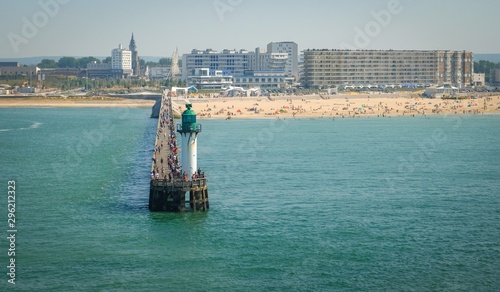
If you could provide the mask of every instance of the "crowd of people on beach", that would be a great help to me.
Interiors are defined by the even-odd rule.
[[[453,98],[433,98],[423,97],[413,93],[400,93],[402,94],[371,95],[339,95],[328,99],[311,96],[307,98],[290,96],[284,99],[226,99],[219,101],[209,101],[201,106],[198,115],[203,118],[223,118],[227,120],[236,117],[245,118],[256,117],[299,118],[303,117],[320,118],[356,118],[365,116],[376,117],[394,117],[403,116],[427,118],[429,115],[456,114],[476,115],[500,112],[500,97],[495,93],[489,93],[457,96]]]

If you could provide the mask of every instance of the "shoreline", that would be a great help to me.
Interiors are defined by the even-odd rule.
[[[38,108],[42,107],[53,108],[55,107],[60,108],[92,108],[123,107],[151,107],[155,104],[155,100],[139,99],[131,99],[108,97],[99,97],[83,98],[79,97],[71,98],[61,98],[39,97],[22,97],[18,96],[16,97],[0,97],[0,108]]]
[[[500,95],[488,95],[483,97],[471,99],[436,99],[422,98],[411,94],[371,95],[365,95],[306,96],[260,97],[225,98],[193,98],[189,99],[174,98],[173,102],[179,110],[183,110],[184,104],[188,102],[193,104],[193,108],[197,114],[199,119],[244,119],[267,118],[345,118],[368,117],[396,117],[407,116],[412,117],[438,115],[473,115],[500,114]]]
[[[342,94],[344,95],[324,96],[315,95],[301,96],[251,97],[213,98],[190,98],[176,97],[172,99],[174,110],[184,111],[186,103],[191,103],[199,119],[261,119],[294,118],[298,119],[325,118],[331,119],[342,118],[373,117],[401,117],[405,116],[414,117],[437,115],[494,115],[500,113],[500,95],[493,94],[473,99],[435,99],[423,98],[410,94],[372,94],[356,95]],[[99,108],[122,107],[152,108],[156,100],[146,99],[131,99],[112,97],[83,97],[65,98],[17,97],[0,97],[0,108],[38,108],[42,107],[53,108]]]
[[[371,119],[386,118],[428,118],[432,117],[453,116],[493,116],[500,115],[500,111],[498,112],[491,112],[469,113],[434,113],[422,115],[387,115],[383,116],[371,115],[340,116],[330,116],[314,115],[290,116],[247,116],[233,117],[229,119],[225,117],[213,117],[209,118],[205,117],[197,117],[197,120],[261,120],[285,120],[289,119],[294,120],[313,120],[320,119],[327,120],[346,119],[367,118]]]

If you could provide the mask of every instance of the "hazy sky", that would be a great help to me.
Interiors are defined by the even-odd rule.
[[[140,56],[170,56],[177,46],[181,55],[194,49],[253,49],[257,47],[264,47],[271,41],[295,41],[301,50],[311,48],[324,49],[356,48],[363,49],[435,49],[470,50],[476,53],[500,53],[500,40],[498,36],[500,1],[495,0],[325,0],[150,0],[137,1],[115,0],[0,0],[0,58],[40,56],[107,56],[120,43],[127,46],[133,31]]]

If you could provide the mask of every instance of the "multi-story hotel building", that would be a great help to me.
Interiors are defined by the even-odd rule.
[[[288,59],[288,53],[267,53],[260,48],[256,48],[254,52],[249,52],[248,63],[249,61],[249,66],[250,70],[260,71],[258,70],[267,71],[282,71],[286,70],[286,67]]]
[[[298,45],[294,42],[289,41],[285,42],[272,42],[267,45],[267,51],[270,53],[284,53],[288,55],[288,57],[285,68],[285,74],[290,77],[293,76],[298,82],[299,78],[299,69],[298,64],[299,60],[298,51]]]
[[[227,75],[239,76],[244,74],[246,70],[261,70],[284,71],[287,63],[288,54],[282,53],[268,53],[262,52],[260,48],[257,48],[254,53],[246,50],[224,50],[220,52],[210,49],[204,51],[195,49],[189,54],[184,54],[182,60],[182,80],[187,80],[189,76],[194,76],[197,69],[203,68],[207,68],[211,70],[222,70]]]
[[[126,77],[132,75],[133,72],[132,67],[132,51],[124,49],[120,43],[119,47],[112,50],[111,61],[111,66],[112,74],[116,77]]]
[[[473,53],[465,51],[446,51],[436,50],[430,51],[408,50],[305,50],[304,55],[304,85],[311,88],[325,88],[344,85],[359,86],[419,84],[423,85],[432,84],[450,84],[461,87],[468,85],[472,82],[473,66]]]
[[[438,65],[438,84],[452,84],[461,87],[465,85],[471,85],[474,71],[473,68],[474,64],[473,57],[473,53],[466,51],[446,51],[440,50],[437,51],[438,59],[437,61]]]
[[[237,51],[235,50],[224,50],[220,52],[211,49],[201,50],[194,49],[190,54],[184,54],[182,58],[182,80],[188,81],[188,76],[195,76],[196,69],[207,68],[211,70],[221,70],[226,71],[228,75],[237,74],[243,74],[244,71],[249,69],[248,58],[248,51],[244,50]]]

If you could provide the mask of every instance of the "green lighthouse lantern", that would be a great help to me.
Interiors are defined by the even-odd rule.
[[[182,114],[182,131],[185,132],[192,132],[196,131],[196,114],[191,108],[194,106],[191,104],[186,104],[186,109]]]
[[[192,132],[200,132],[199,126],[196,122],[196,114],[192,109],[192,104],[186,104],[186,108],[187,108],[182,114],[182,122],[181,129],[178,129],[179,132],[185,132],[183,133]]]

